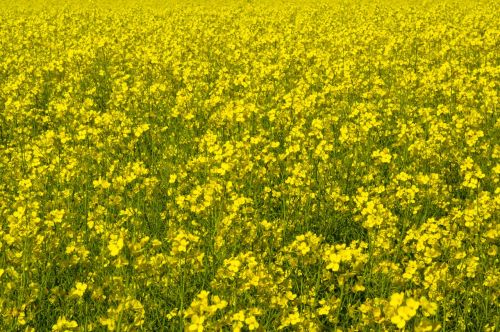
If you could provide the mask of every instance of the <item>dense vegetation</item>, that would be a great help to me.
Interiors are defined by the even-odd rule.
[[[100,331],[327,330],[492,331],[500,329],[500,223],[500,177],[499,64],[499,1],[300,1],[143,2],[139,1],[95,2],[76,1],[45,3],[24,0],[19,2],[0,1],[0,331]]]

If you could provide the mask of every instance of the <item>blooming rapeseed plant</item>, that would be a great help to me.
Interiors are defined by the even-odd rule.
[[[358,0],[283,1],[197,0],[186,2],[167,0],[0,1],[0,331],[399,331],[496,331],[500,329],[500,241],[500,144],[498,47],[500,2],[484,0],[449,1]]]

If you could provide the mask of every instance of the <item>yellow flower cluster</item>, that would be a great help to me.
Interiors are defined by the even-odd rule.
[[[346,1],[146,0],[0,1],[0,331],[496,331],[500,330],[500,150],[499,71],[500,2],[487,0],[435,1],[373,0]]]

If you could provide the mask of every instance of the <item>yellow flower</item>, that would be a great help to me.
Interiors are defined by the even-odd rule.
[[[420,304],[419,302],[412,298],[408,298],[406,301],[406,305],[413,310],[415,310],[415,311],[419,308]]]
[[[257,329],[259,327],[259,323],[258,322],[254,316],[250,316],[245,319],[245,323],[247,324],[249,330],[251,331]]]
[[[88,287],[86,283],[77,282],[75,286],[75,288],[73,288],[70,294],[70,296],[77,297],[82,297],[87,289],[87,287]]]
[[[118,235],[111,235],[110,238],[110,240],[108,244],[108,248],[111,256],[117,256],[123,248],[124,244],[123,238],[122,238]]]
[[[396,325],[399,329],[403,329],[401,328],[405,327],[406,323],[405,319],[399,315],[393,315],[391,318],[391,322]]]
[[[366,289],[365,286],[360,283],[356,283],[352,288],[353,291],[356,292],[361,292],[365,290]]]
[[[404,293],[395,293],[391,295],[390,301],[390,305],[395,308],[400,306],[403,302],[404,298]]]
[[[323,306],[319,308],[317,312],[318,312],[319,315],[328,315],[330,313],[331,307],[332,306],[327,305],[323,305]]]
[[[237,321],[241,321],[241,322],[245,321],[245,314],[244,310],[241,310],[236,313],[234,315],[233,313],[232,320]]]
[[[397,309],[397,313],[400,317],[406,321],[409,321],[416,313],[416,309],[412,308],[408,306],[402,306]]]
[[[201,316],[199,316],[195,314],[196,315],[191,316],[191,322],[188,327],[188,330],[191,331],[201,332],[204,330],[204,326],[203,324],[205,320],[205,317]]]
[[[66,317],[62,316],[64,317],[59,317],[56,324],[52,326],[52,331],[68,331],[73,330],[78,327],[78,325],[76,321],[72,320],[71,321],[66,319]]]
[[[297,311],[289,315],[287,319],[290,324],[291,325],[295,325],[303,321],[303,319]]]
[[[435,315],[437,311],[438,307],[437,303],[431,302],[425,297],[421,297],[419,301],[421,306],[424,311],[424,316],[426,316]]]
[[[306,255],[310,250],[310,249],[306,242],[302,242],[298,245],[298,249],[302,255]]]

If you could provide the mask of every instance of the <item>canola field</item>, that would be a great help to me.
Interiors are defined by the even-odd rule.
[[[500,47],[500,1],[465,0],[409,1],[398,0],[250,1],[132,1],[0,1],[0,331],[498,331],[500,327],[500,119],[499,115]]]

